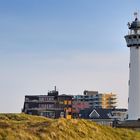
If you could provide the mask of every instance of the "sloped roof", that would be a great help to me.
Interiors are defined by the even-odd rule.
[[[96,110],[96,113],[97,111],[100,116],[99,119],[110,119],[109,114],[111,114],[112,110],[110,109],[105,109],[99,108],[94,110]],[[97,119],[98,119],[98,118],[97,117]]]
[[[100,108],[94,109],[96,108],[91,108],[89,109],[82,110],[80,111],[81,117],[81,118],[90,119],[110,119],[109,114],[111,114],[112,110],[113,109],[104,109]],[[100,115],[93,115],[90,113],[97,113]]]

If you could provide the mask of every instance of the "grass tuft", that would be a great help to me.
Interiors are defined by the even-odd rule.
[[[95,140],[93,139],[100,140],[140,140],[140,132],[130,130],[126,129],[111,128],[111,127],[99,125],[94,122],[82,119],[73,119],[69,120],[61,118],[62,119],[50,119],[43,117],[29,115],[23,114],[0,114],[0,140]]]

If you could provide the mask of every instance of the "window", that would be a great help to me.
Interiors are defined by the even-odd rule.
[[[40,96],[39,101],[44,101],[44,99],[45,98],[41,97]]]
[[[54,104],[47,104],[47,108],[54,108]]]
[[[49,99],[46,97],[44,97],[44,101],[47,101]]]
[[[48,101],[52,101],[53,99],[53,97],[48,97]]]
[[[68,112],[71,112],[73,110],[70,108],[68,108]]]
[[[64,104],[61,100],[59,103],[60,104]]]
[[[67,100],[66,101],[65,99],[64,104],[67,105]]]
[[[30,115],[32,115],[32,112],[27,113]]]
[[[72,104],[71,100],[69,100],[68,103],[70,106]]]
[[[65,111],[68,109],[65,107],[64,110]]]
[[[46,104],[39,104],[39,108],[46,108]]]
[[[28,99],[26,96],[25,101],[29,101],[29,97]]]
[[[133,36],[134,39],[138,38],[136,37],[138,36]]]
[[[41,112],[42,116],[45,116],[51,118],[55,118],[55,112],[51,111],[46,111],[48,112]]]
[[[25,107],[26,108],[30,107],[29,106],[26,102]]]

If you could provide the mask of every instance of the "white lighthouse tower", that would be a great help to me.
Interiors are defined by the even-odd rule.
[[[134,13],[135,17],[135,19],[132,23],[128,23],[129,33],[125,37],[127,43],[127,47],[131,48],[130,49],[130,56],[129,73],[129,91],[128,108],[128,120],[136,120],[140,119],[140,21],[139,21],[137,13]]]

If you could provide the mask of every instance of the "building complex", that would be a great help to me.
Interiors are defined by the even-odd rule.
[[[24,106],[22,110],[22,112],[33,115],[46,116],[44,117],[55,118],[63,117],[68,118],[70,119],[72,115],[72,96],[70,95],[59,95],[58,90],[57,92],[55,88],[55,90],[48,92],[48,95],[26,95],[25,98]]]
[[[74,103],[84,103],[82,102],[88,103],[89,107],[100,108],[104,108],[108,109],[115,108],[116,106],[116,94],[110,93],[98,93],[98,91],[89,91],[85,90],[83,95],[77,95],[73,96],[73,99]]]
[[[89,91],[85,90],[82,95],[64,95],[66,94],[59,95],[59,93],[56,89],[47,93],[49,94],[45,95],[26,95],[25,98],[24,105],[22,111],[23,112],[28,114],[35,115],[43,116],[51,118],[58,118],[63,117],[68,119],[75,118],[87,118],[87,115],[90,120],[90,114],[87,114],[88,111],[91,110],[99,109],[103,111],[106,110],[112,111],[111,110],[115,111],[117,101],[116,100],[116,94],[110,93],[98,93],[98,91]],[[82,115],[84,111],[86,114]]]

